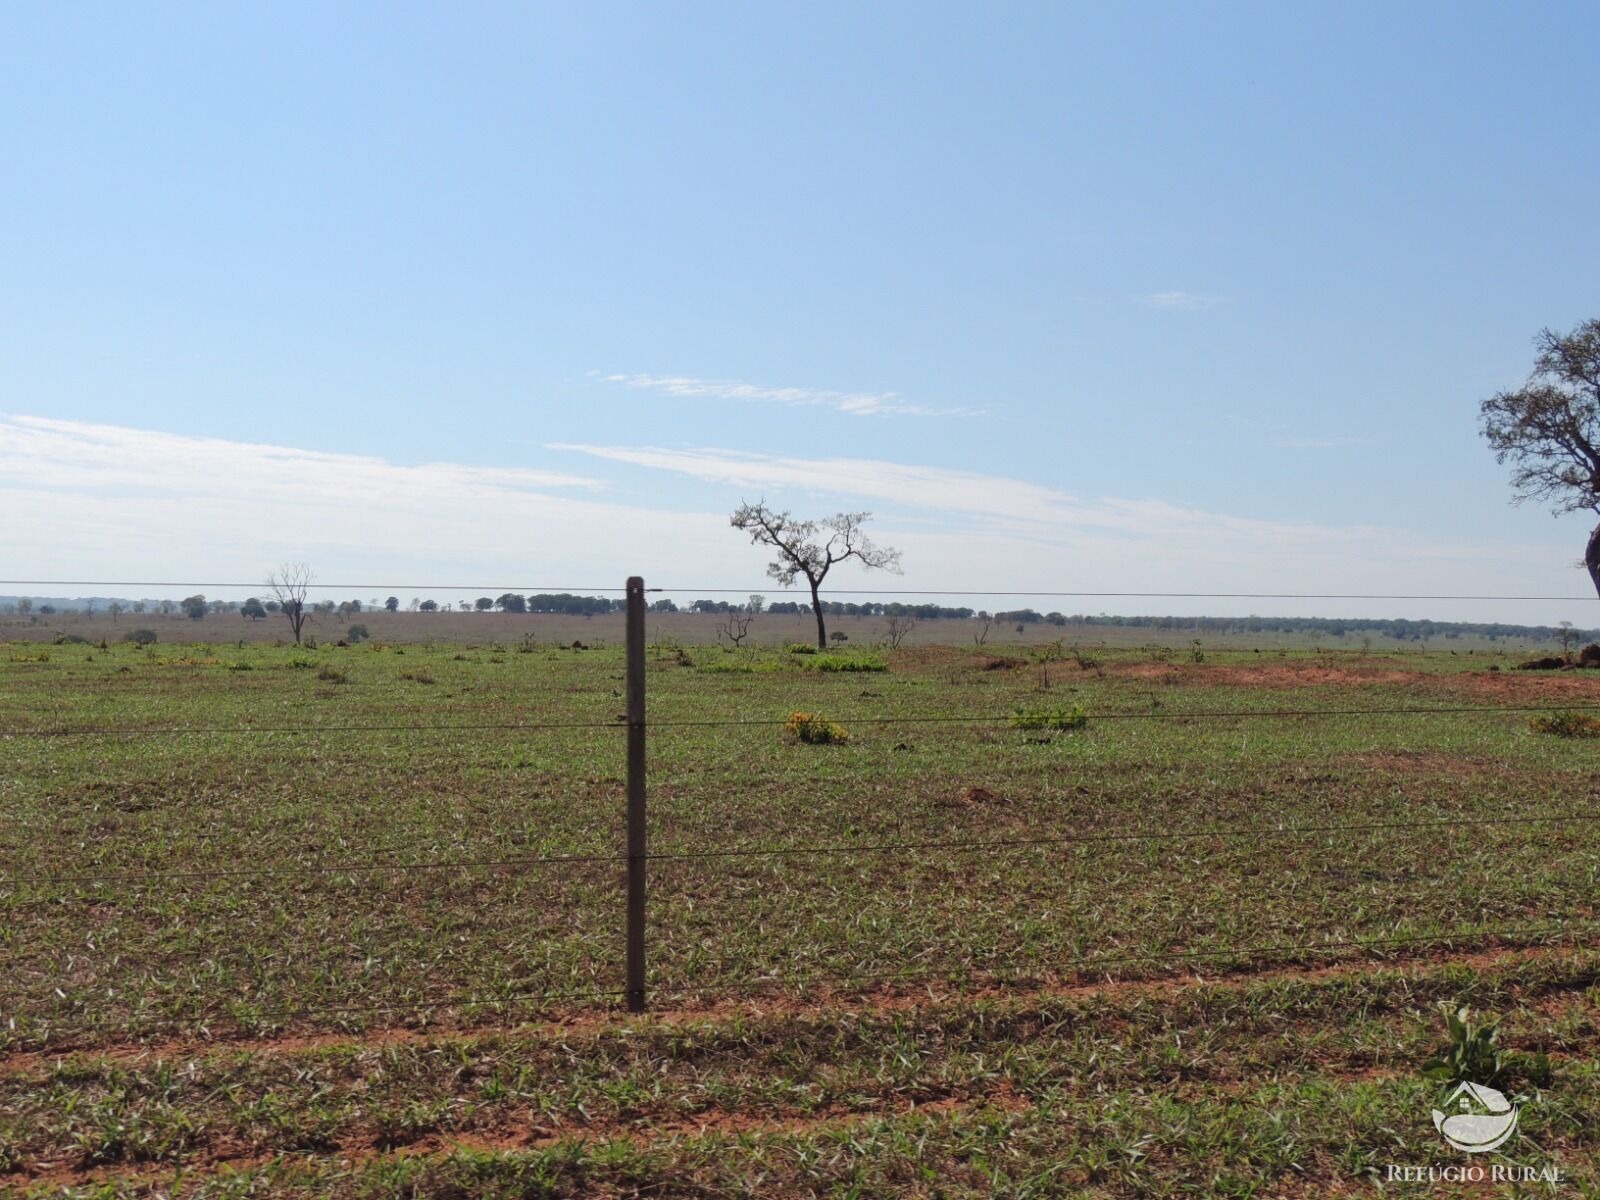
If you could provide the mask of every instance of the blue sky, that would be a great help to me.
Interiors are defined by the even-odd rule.
[[[998,586],[1149,590],[1582,592],[1582,521],[1518,508],[1476,433],[1476,401],[1526,374],[1534,333],[1600,315],[1600,160],[1593,154],[1600,13],[1593,5],[1338,4],[1042,6],[295,6],[9,7],[0,17],[0,453],[8,572],[54,576],[261,574],[281,557],[311,558],[319,573],[586,584],[640,571],[670,584],[759,584],[762,560],[720,522],[742,494],[813,512],[864,506],[907,552],[903,587]],[[1470,614],[1554,620],[1562,606],[1487,607]]]

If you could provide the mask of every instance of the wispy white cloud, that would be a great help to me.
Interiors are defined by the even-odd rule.
[[[596,374],[605,381],[634,389],[651,390],[678,397],[723,399],[794,406],[825,407],[853,416],[980,416],[982,409],[933,407],[904,401],[895,392],[854,392],[798,387],[775,387],[750,384],[739,381],[645,374]]]
[[[1086,501],[1060,490],[1012,478],[946,468],[846,457],[807,459],[710,448],[679,449],[553,443],[550,449],[580,453],[618,463],[680,473],[705,482],[753,490],[796,491],[891,505],[899,512],[929,511],[999,521],[1021,526],[1099,529],[1130,535],[1166,537],[1176,535],[1234,536],[1278,543],[1305,538],[1315,527],[1298,523],[1234,517],[1184,507],[1157,500],[1101,499]],[[1371,535],[1367,528],[1347,527],[1318,531],[1318,535],[1359,538]]]
[[[906,552],[907,573],[897,587],[1250,592],[1254,591],[1429,592],[1499,590],[1508,571],[1530,590],[1575,590],[1565,547],[1442,541],[1376,526],[1333,525],[1211,512],[1157,498],[1090,498],[1044,484],[978,472],[854,457],[802,458],[725,450],[579,445],[559,448],[614,467],[669,471],[700,484],[682,511],[632,498],[626,477],[605,484],[583,473],[451,463],[407,465],[376,457],[21,416],[0,418],[0,553],[12,578],[256,578],[284,559],[306,559],[324,581],[353,574],[507,586],[605,587],[636,573],[663,587],[760,586],[764,555],[728,528],[728,512],[741,493],[813,513],[860,507],[876,510],[875,537]],[[1161,601],[1166,611],[1329,611],[1330,605]],[[1337,611],[1474,616],[1471,608],[1384,604],[1339,606]],[[1571,606],[1509,613],[1486,605],[1478,615],[1521,620],[1572,618]],[[1084,601],[1060,605],[1151,612],[1152,602]],[[838,586],[872,586],[876,579],[846,573]]]
[[[1216,307],[1227,302],[1227,297],[1211,294],[1196,293],[1179,290],[1169,290],[1150,293],[1138,297],[1138,302],[1149,307],[1172,311],[1199,311]]]
[[[899,533],[887,539],[905,550],[911,586],[957,586],[954,580],[1054,580],[1052,585],[1093,590],[1228,592],[1394,592],[1423,593],[1491,591],[1514,560],[1519,577],[1558,591],[1573,586],[1560,569],[1564,557],[1543,546],[1441,540],[1378,525],[1341,525],[1213,512],[1156,498],[1087,498],[1027,481],[954,469],[854,458],[797,458],[710,448],[689,449],[559,444],[550,448],[689,477],[807,511],[859,506],[879,508],[879,524]],[[1212,600],[1189,606],[1164,602],[1169,610],[1225,612],[1238,607]],[[1360,611],[1393,615],[1418,609],[1383,601]],[[947,583],[929,583],[922,564]],[[1513,619],[1538,620],[1550,615],[1529,612]],[[1293,605],[1275,602],[1274,611],[1292,611]],[[1245,604],[1245,611],[1263,611],[1260,604]]]
[[[601,499],[602,482],[571,473],[441,462],[410,466],[375,457],[24,416],[0,416],[0,548],[9,574],[51,578],[257,578],[283,558],[307,559],[324,580],[336,573],[369,572],[451,582],[514,582],[602,585],[669,544],[731,564],[734,547],[706,514],[658,513]]]
[[[804,459],[716,449],[674,449],[557,443],[547,448],[580,453],[614,462],[683,474],[705,482],[752,489],[781,488],[892,503],[907,509],[929,509],[1025,519],[1045,519],[1071,500],[1064,492],[1022,481],[963,471],[852,458]]]
[[[248,488],[260,501],[293,499],[310,489],[328,501],[359,503],[377,496],[403,496],[418,500],[474,498],[520,489],[599,489],[601,481],[564,473],[440,463],[407,466],[374,457],[139,430],[124,427],[26,416],[0,416],[0,476],[13,486],[128,488],[177,493]]]

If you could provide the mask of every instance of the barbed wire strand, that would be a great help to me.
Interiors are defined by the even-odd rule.
[[[142,727],[92,726],[0,729],[0,738],[142,737],[258,734],[296,736],[334,734],[399,733],[512,732],[571,730],[628,729],[627,720],[562,722],[418,723],[270,726],[257,725]],[[1483,715],[1546,712],[1555,707],[1571,711],[1600,711],[1600,703],[1552,703],[1545,704],[1473,706],[1409,706],[1362,708],[1116,711],[1087,713],[1087,722],[1136,720],[1178,721],[1422,715]],[[916,714],[885,716],[842,714],[835,719],[856,724],[899,725],[967,724],[1026,728],[1027,713],[944,715]],[[647,729],[769,727],[786,725],[791,717],[762,718],[654,719],[645,721]]]
[[[437,1008],[471,1008],[562,999],[597,999],[626,996],[626,989],[554,989],[495,996],[445,994],[418,999],[377,1004],[336,1004],[264,1009],[257,1014],[262,1022],[285,1023],[308,1017],[347,1015],[374,1015]],[[115,1023],[129,1033],[178,1027],[192,1020],[177,1016],[145,1021],[131,1027],[127,1026],[127,1014],[104,1008],[79,1010],[71,1015],[87,1018],[91,1028]],[[93,1053],[95,1046],[57,1043],[37,1052],[48,1054]],[[217,1037],[219,1048],[226,1047],[229,1037]],[[248,1000],[237,1000],[238,1004],[248,1004]]]
[[[1234,592],[1080,590],[1014,590],[983,588],[909,589],[829,588],[828,595],[997,597],[1010,598],[1129,598],[1483,601],[1587,603],[1592,597],[1567,596],[1425,593]],[[349,583],[310,582],[303,585],[308,589],[376,592],[389,591],[466,591],[556,595],[625,594],[625,586]],[[90,587],[219,588],[271,592],[267,582],[84,580],[0,580],[3,587]],[[721,595],[811,595],[807,588],[772,588],[770,584],[741,587],[705,587],[671,584],[647,588],[647,592],[699,593]]]
[[[1083,844],[1248,838],[1339,837],[1359,834],[1501,826],[1541,825],[1600,820],[1600,810],[1582,810],[1555,814],[1498,817],[1294,826],[1253,826],[1181,831],[1130,831],[1010,839],[901,841],[811,846],[762,846],[646,853],[645,860],[665,862],[722,859],[797,857],[937,851],[985,851]],[[388,863],[372,862],[305,865],[293,868],[191,870],[96,874],[0,875],[0,887],[102,886],[114,884],[152,885],[168,881],[211,881],[227,879],[281,880],[342,875],[505,869],[567,864],[626,863],[626,853]]]
[[[371,862],[332,864],[315,864],[292,868],[190,870],[126,873],[110,875],[0,875],[0,887],[123,884],[147,884],[171,880],[206,881],[225,879],[288,879],[315,876],[450,871],[489,868],[516,868],[553,865],[586,864],[626,861],[626,854],[580,855],[575,854],[520,858],[478,859],[392,863]]]
[[[702,984],[654,984],[651,991],[654,996],[740,990],[751,988],[813,986],[818,983],[845,984],[940,977],[972,977],[1003,970],[1029,971],[1033,979],[1106,966],[1142,962],[1170,963],[1211,959],[1252,958],[1334,950],[1464,942],[1472,940],[1498,940],[1546,938],[1598,932],[1600,925],[1552,925],[1458,930],[1439,934],[1329,940],[1320,942],[1221,947],[1216,949],[1083,956],[1028,965],[1014,963],[982,968],[941,966],[863,974],[837,975],[822,973],[789,978],[773,977],[748,981],[724,981]]]
[[[912,842],[841,844],[818,846],[742,848],[648,853],[646,859],[663,861],[726,858],[817,856],[866,853],[890,853],[936,850],[990,850],[1098,843],[1239,838],[1317,836],[1428,829],[1449,829],[1493,826],[1559,823],[1600,819],[1600,811],[1581,811],[1553,815],[1407,822],[1379,822],[1350,825],[1329,825],[1231,828],[1212,830],[1079,834],[1032,838],[977,840],[939,840]]]
[[[1080,956],[1035,964],[1007,963],[978,968],[941,966],[896,971],[838,974],[818,971],[786,978],[770,976],[755,980],[735,980],[698,984],[655,981],[648,990],[653,997],[777,990],[803,991],[825,985],[846,992],[862,986],[937,978],[985,986],[1023,987],[1049,977],[1139,963],[1173,964],[1187,962],[1317,954],[1340,950],[1448,944],[1475,941],[1554,938],[1596,931],[1593,926],[1549,925],[1500,928],[1462,929],[1433,934],[1220,947],[1216,949]],[[614,999],[627,995],[626,989],[576,990],[535,991],[502,996],[443,996],[381,1004],[332,1004],[263,1010],[258,1017],[283,1024],[310,1017],[389,1014],[435,1008],[477,1008],[562,999]],[[77,1011],[76,1016],[125,1024],[127,1015],[105,1008]],[[184,1018],[174,1017],[146,1024],[143,1028],[169,1028],[186,1023]],[[46,1047],[45,1053],[70,1053],[71,1047]]]

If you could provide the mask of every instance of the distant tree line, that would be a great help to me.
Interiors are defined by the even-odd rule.
[[[997,624],[1105,627],[1217,635],[1280,633],[1301,635],[1312,634],[1336,638],[1351,635],[1383,636],[1402,641],[1424,641],[1435,637],[1452,638],[1471,636],[1493,641],[1505,638],[1559,640],[1564,634],[1559,626],[1513,624],[1498,622],[1455,622],[1400,618],[1240,617],[1138,616],[1044,613],[1031,609],[990,612],[986,610],[930,604],[834,601],[822,604],[826,616],[913,618],[920,620],[991,620]],[[690,612],[720,614],[746,609],[746,604],[702,598],[687,605]],[[809,604],[777,601],[766,606],[765,612],[776,615],[810,615]],[[1567,635],[1600,642],[1600,630],[1568,631]]]
[[[471,606],[479,612],[496,610],[511,613],[593,615],[619,611],[625,606],[623,600],[594,596],[585,596],[567,593],[543,593],[524,596],[513,593],[506,593],[496,597],[479,597]]]
[[[1352,635],[1383,636],[1402,641],[1422,641],[1437,637],[1451,639],[1467,636],[1480,637],[1492,642],[1504,638],[1559,640],[1564,634],[1588,640],[1600,640],[1600,630],[1564,630],[1558,626],[1513,624],[1493,622],[1457,622],[1399,618],[1238,617],[1119,616],[1048,613],[1042,617],[1028,609],[1018,612],[994,614],[997,621],[1025,624],[1043,621],[1055,625],[1081,625],[1231,635],[1268,633],[1311,634],[1337,638]]]
[[[1600,641],[1600,630],[1493,622],[1456,622],[1400,618],[1241,617],[1137,616],[1041,613],[1031,608],[996,612],[960,606],[867,601],[857,602],[825,601],[822,605],[824,616],[929,620],[986,620],[999,625],[1099,627],[1231,636],[1273,633],[1341,638],[1349,635],[1385,637],[1405,642],[1468,636],[1489,640],[1515,639]],[[622,599],[564,593],[508,594],[459,602],[454,608],[464,611],[594,616],[623,610]],[[279,601],[252,597],[242,601],[211,600],[196,594],[181,600],[111,601],[106,606],[114,619],[120,612],[178,614],[197,621],[213,615],[236,614],[247,620],[260,620],[283,611]],[[649,609],[656,614],[689,613],[709,615],[764,613],[776,616],[811,616],[814,610],[808,602],[768,601],[754,595],[746,600],[698,599],[681,606],[669,598],[654,600]],[[306,605],[307,612],[344,619],[371,610],[401,611],[400,599],[391,596],[384,601],[326,600]],[[69,605],[41,603],[19,598],[0,602],[0,612],[49,616]],[[413,598],[407,608],[411,612],[453,611],[451,604]]]

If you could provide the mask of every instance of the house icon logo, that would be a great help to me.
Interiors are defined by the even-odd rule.
[[[1499,1090],[1470,1082],[1461,1082],[1445,1096],[1441,1107],[1431,1111],[1434,1126],[1451,1146],[1466,1153],[1484,1153],[1497,1149],[1514,1135],[1518,1122],[1519,1111]]]

